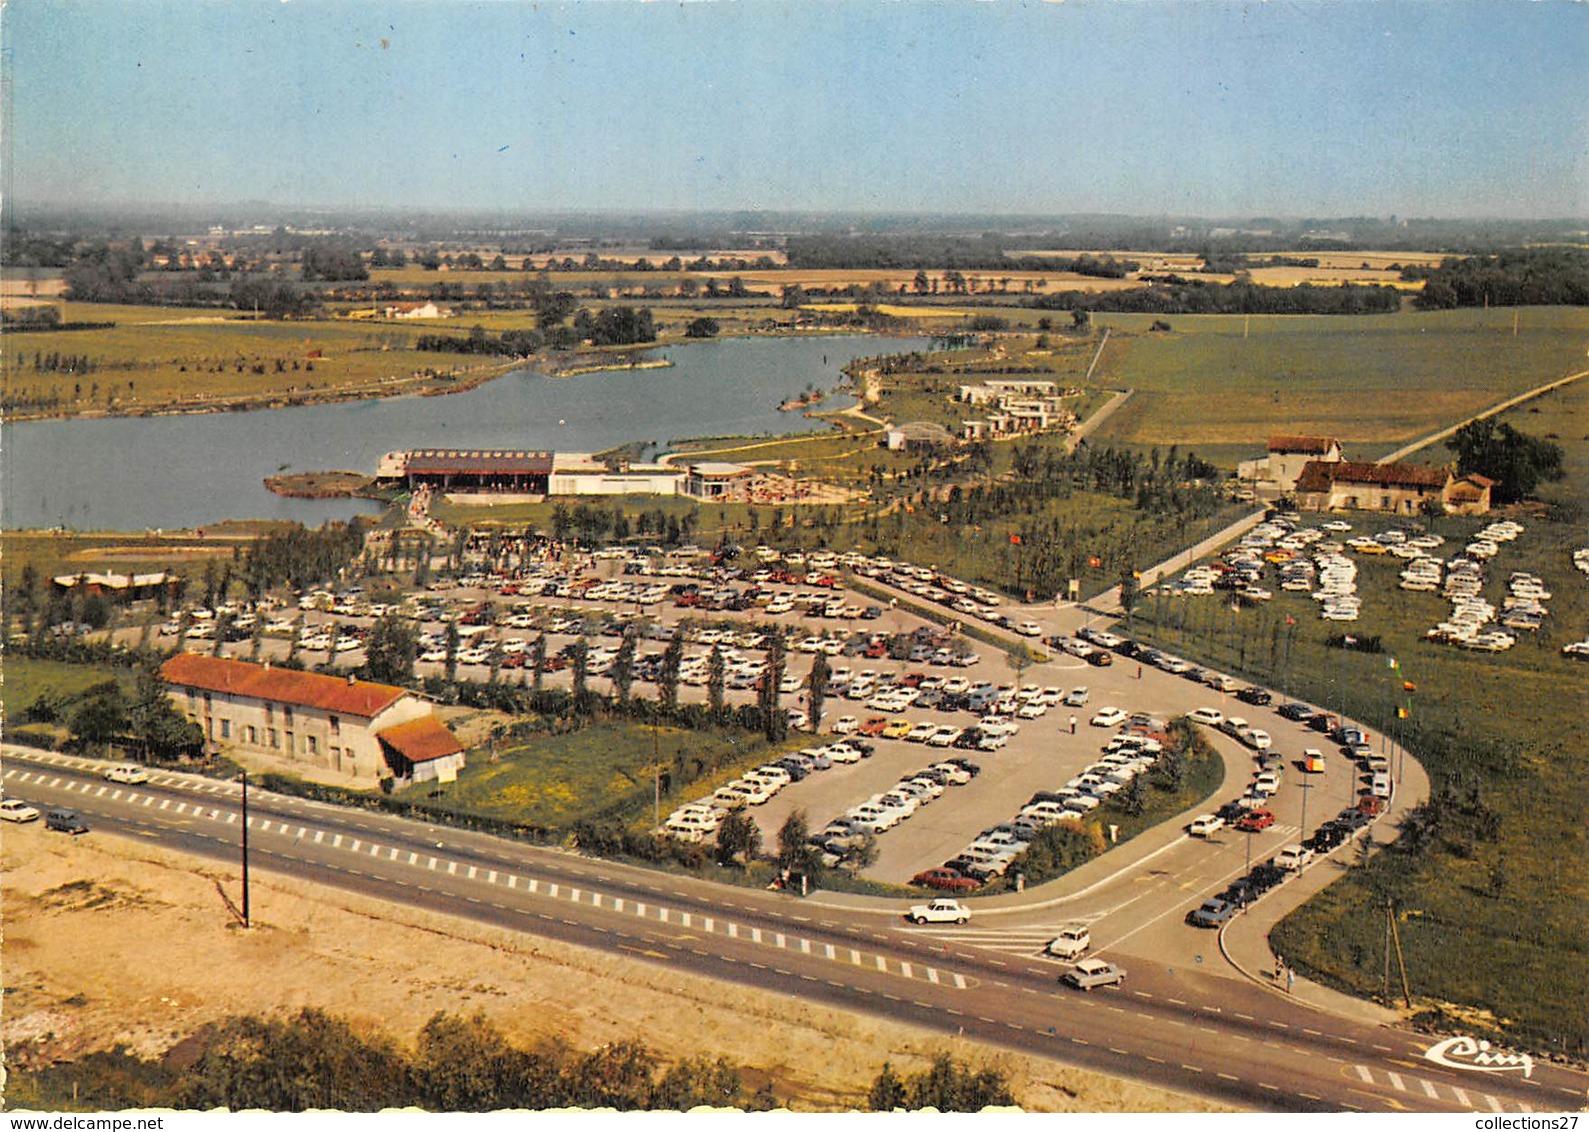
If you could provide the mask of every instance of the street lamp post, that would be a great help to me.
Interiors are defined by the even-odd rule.
[[[242,791],[241,796],[241,878],[242,885],[241,900],[242,925],[246,930],[250,925],[250,903],[248,849],[247,778],[246,771],[240,774]]]

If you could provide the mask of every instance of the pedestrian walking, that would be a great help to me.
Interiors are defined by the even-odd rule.
[[[1077,728],[1077,718],[1074,714],[1069,717],[1069,730],[1071,735],[1075,735]]]
[[[1286,969],[1286,976],[1287,990],[1288,994],[1294,993],[1295,974],[1294,970],[1288,966]]]

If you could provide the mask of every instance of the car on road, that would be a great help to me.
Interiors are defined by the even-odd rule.
[[[1089,721],[1091,726],[1102,727],[1116,726],[1126,721],[1128,717],[1127,712],[1115,707],[1105,707],[1094,715]]]
[[[1188,913],[1185,921],[1192,926],[1211,928],[1220,926],[1230,919],[1237,909],[1235,904],[1224,898],[1215,896],[1207,899],[1197,908]]]
[[[1315,714],[1313,709],[1298,701],[1292,701],[1277,708],[1277,714],[1289,720],[1303,724]]]
[[[1078,922],[1063,925],[1056,936],[1045,946],[1045,954],[1073,961],[1085,953],[1091,945],[1089,926]]]
[[[1320,750],[1310,748],[1303,751],[1303,769],[1305,773],[1315,774],[1324,773],[1326,769],[1326,762],[1324,754]]]
[[[0,800],[0,820],[20,823],[36,820],[40,817],[38,810],[20,799],[13,799]]]
[[[1100,986],[1120,985],[1126,977],[1126,971],[1115,964],[1096,958],[1088,958],[1079,961],[1060,978],[1062,982],[1075,988],[1088,991]]]
[[[1016,632],[1022,636],[1033,637],[1039,637],[1042,633],[1042,626],[1035,622],[1031,621],[1022,621],[1014,627]]]
[[[1276,856],[1274,862],[1277,867],[1288,872],[1298,872],[1313,859],[1313,851],[1299,844],[1285,846]]]
[[[1268,733],[1262,729],[1251,727],[1247,727],[1238,732],[1237,737],[1242,743],[1252,749],[1261,751],[1269,749],[1272,745],[1272,740]]]
[[[1225,717],[1222,712],[1211,708],[1200,707],[1187,713],[1187,719],[1210,726],[1217,726],[1223,722]]]
[[[957,871],[946,867],[938,867],[925,870],[915,875],[910,882],[913,885],[955,892],[969,892],[981,887],[980,882]]]
[[[1258,832],[1268,828],[1275,823],[1274,813],[1266,809],[1249,810],[1234,822],[1234,828],[1243,832]]]
[[[1084,686],[1074,688],[1063,697],[1063,706],[1080,707],[1085,705],[1088,701],[1090,694],[1089,688]]]
[[[121,784],[140,784],[148,781],[150,776],[147,770],[134,764],[119,764],[104,770],[102,777],[109,781]]]
[[[1237,698],[1243,702],[1255,706],[1266,706],[1272,702],[1272,694],[1265,689],[1254,686],[1242,689],[1236,693]]]
[[[911,906],[906,917],[916,924],[933,923],[966,923],[971,917],[970,909],[952,898],[937,898],[925,904]]]
[[[1188,833],[1192,836],[1207,837],[1225,827],[1224,819],[1214,814],[1205,814],[1194,818],[1188,826]]]
[[[49,809],[45,817],[45,828],[75,835],[89,832],[89,827],[74,811],[64,808]]]

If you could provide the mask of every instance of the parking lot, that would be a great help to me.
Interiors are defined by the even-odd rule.
[[[1200,708],[1216,717],[1245,715],[1270,733],[1282,770],[1270,808],[1277,824],[1257,837],[1260,848],[1284,834],[1300,835],[1302,781],[1309,778],[1318,820],[1355,799],[1355,773],[1329,742],[1236,699],[1237,682],[1149,652],[1140,660],[1066,635],[1047,638],[1051,659],[1017,670],[1002,652],[900,609],[845,590],[840,575],[859,566],[919,596],[963,604],[957,612],[993,620],[996,608],[980,593],[896,563],[879,573],[869,561],[838,555],[800,563],[754,556],[731,570],[692,556],[639,558],[608,555],[520,563],[502,575],[475,574],[381,605],[356,592],[310,592],[292,608],[236,610],[223,654],[244,657],[255,653],[253,617],[265,620],[260,659],[287,656],[297,633],[299,656],[313,664],[338,646],[338,665],[351,670],[362,662],[362,638],[380,615],[394,612],[412,618],[426,641],[419,676],[445,670],[447,623],[458,625],[457,674],[464,679],[524,680],[533,639],[545,635],[548,687],[566,687],[572,678],[564,659],[576,640],[587,641],[592,690],[607,691],[606,672],[626,625],[638,631],[635,695],[648,695],[669,637],[682,632],[687,640],[679,693],[684,702],[706,701],[710,655],[722,654],[728,703],[752,701],[765,664],[766,633],[776,625],[789,646],[782,702],[793,714],[805,712],[805,684],[819,652],[832,672],[821,734],[807,737],[815,749],[839,739],[830,729],[845,716],[861,731],[913,731],[913,739],[867,735],[868,756],[809,773],[748,810],[770,845],[788,814],[802,809],[813,832],[934,763],[957,757],[981,771],[967,783],[921,786],[913,814],[877,835],[878,856],[865,875],[896,883],[957,857],[979,836],[1011,820],[1039,792],[1106,796],[1092,784],[1071,782],[1099,759],[1119,725],[1094,726],[1093,719],[1145,715],[1158,724]],[[1242,795],[1253,773],[1255,752],[1232,736],[1208,729],[1227,766],[1226,786],[1210,806]],[[1311,776],[1283,769],[1320,746],[1339,763]],[[222,610],[192,621],[199,633],[186,646],[209,652]],[[676,806],[710,796],[701,794],[670,799]],[[709,840],[717,823],[709,821],[696,836]]]

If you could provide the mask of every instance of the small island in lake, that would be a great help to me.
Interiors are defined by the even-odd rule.
[[[365,474],[343,470],[278,474],[265,477],[264,484],[273,493],[286,497],[317,499],[356,497],[366,494],[374,483],[373,478]]]
[[[784,401],[779,406],[779,411],[796,411],[812,407],[821,402],[826,397],[822,391],[811,390],[797,396]]]

